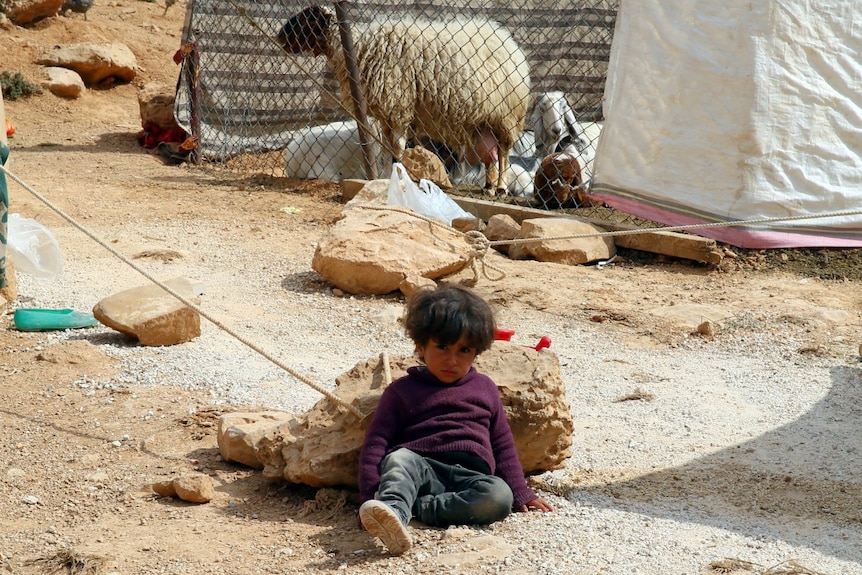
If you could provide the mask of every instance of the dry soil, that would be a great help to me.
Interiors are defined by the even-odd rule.
[[[554,518],[517,515],[488,530],[437,530],[414,527],[417,550],[393,560],[354,526],[355,493],[265,482],[259,472],[220,459],[214,430],[219,413],[245,408],[303,408],[317,399],[311,391],[297,400],[278,386],[298,385],[280,374],[263,376],[257,391],[243,395],[207,369],[227,356],[240,358],[218,372],[239,384],[264,368],[210,327],[191,347],[208,359],[196,364],[175,350],[146,351],[104,329],[59,334],[23,333],[9,328],[14,307],[91,307],[99,297],[147,282],[26,189],[11,181],[11,211],[41,221],[59,236],[66,260],[65,278],[52,283],[19,277],[19,294],[0,324],[0,558],[5,572],[23,574],[58,572],[145,573],[393,573],[449,571],[453,573],[765,573],[766,568],[796,560],[810,569],[833,575],[862,573],[862,423],[859,347],[862,342],[861,250],[737,250],[716,267],[629,251],[604,269],[496,260],[508,276],[476,286],[525,344],[549,332],[562,364],[577,429],[572,461],[565,470],[534,479],[536,488],[558,508]],[[34,61],[46,47],[81,42],[124,41],[141,64],[135,82],[87,92],[75,101],[44,94],[5,103],[16,128],[10,170],[105,243],[163,279],[185,274],[208,284],[215,315],[285,352],[288,361],[330,385],[336,375],[371,355],[376,340],[403,351],[407,346],[394,321],[402,302],[398,295],[370,298],[339,297],[309,266],[314,245],[342,210],[338,186],[166,165],[136,144],[140,123],[136,90],[151,81],[173,84],[179,71],[170,58],[179,46],[184,6],[130,1],[97,3],[88,15],[50,18],[31,27],[0,29],[0,65],[38,83],[44,74]],[[189,472],[207,473],[216,485],[217,499],[203,506],[156,496],[151,482]],[[715,334],[697,334],[694,327],[704,319],[714,320]]]

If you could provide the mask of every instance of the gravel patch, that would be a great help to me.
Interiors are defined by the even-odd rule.
[[[709,564],[729,558],[752,563],[755,574],[793,559],[815,572],[831,575],[862,574],[862,379],[859,368],[818,354],[800,355],[801,332],[783,330],[780,337],[756,326],[739,325],[719,339],[689,338],[674,346],[640,346],[624,342],[617,328],[581,322],[572,314],[510,306],[498,310],[499,325],[517,330],[514,340],[529,345],[548,334],[558,355],[575,425],[575,446],[565,468],[533,479],[555,508],[553,515],[515,514],[499,524],[470,530],[469,543],[448,541],[439,530],[416,529],[417,549],[403,558],[367,563],[359,554],[344,561],[343,568],[359,573],[428,572],[429,565],[445,566],[453,573],[591,574],[595,573],[661,575],[717,572]],[[165,279],[183,275],[206,285],[201,307],[302,374],[330,389],[339,374],[384,351],[393,354],[411,353],[412,347],[397,324],[403,301],[398,297],[339,297],[307,268],[320,230],[309,225],[289,254],[218,243],[219,229],[185,224],[159,229],[159,244],[186,245],[191,234],[208,256],[188,256],[168,264],[143,262]],[[168,386],[197,391],[206,404],[303,411],[320,399],[318,394],[204,319],[201,337],[186,344],[164,348],[140,348],[104,327],[44,335],[47,345],[69,338],[85,338],[121,360],[122,374],[102,385]],[[102,297],[147,281],[117,262],[116,273],[104,278],[103,268],[69,254],[64,277],[51,283],[19,275],[19,290],[29,306],[89,309]],[[638,392],[651,399],[623,399]],[[71,240],[71,232],[60,230],[61,239]]]

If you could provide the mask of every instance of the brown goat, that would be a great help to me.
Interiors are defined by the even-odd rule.
[[[586,195],[580,164],[575,155],[568,152],[557,152],[544,157],[535,175],[534,182],[535,193],[538,199],[547,207],[584,207],[592,205]]]

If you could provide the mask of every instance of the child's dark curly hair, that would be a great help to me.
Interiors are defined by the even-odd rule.
[[[446,284],[434,289],[424,289],[415,291],[408,300],[404,322],[407,335],[418,345],[426,346],[432,339],[439,344],[448,345],[455,343],[464,335],[467,339],[468,345],[476,349],[477,355],[489,349],[494,340],[495,322],[493,313],[487,302],[469,289],[457,284]]]

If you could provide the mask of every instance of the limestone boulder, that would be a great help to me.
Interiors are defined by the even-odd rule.
[[[544,262],[551,262],[572,265],[578,265],[610,258],[617,253],[612,237],[569,237],[602,233],[603,230],[586,222],[568,218],[538,218],[524,220],[521,224],[520,238],[538,238],[536,242],[510,244],[508,252],[511,259],[526,259],[531,258]],[[550,238],[569,238],[565,239],[552,239]]]
[[[135,78],[138,67],[135,55],[126,45],[118,42],[109,43],[79,44],[64,46],[55,46],[46,54],[37,60],[38,64],[70,69],[78,73],[86,86],[102,86],[109,85],[117,81],[124,83],[129,83]]]
[[[57,14],[64,3],[64,0],[0,0],[0,13],[4,13],[9,20],[14,24],[20,26],[25,26],[33,23],[37,21]]]
[[[363,185],[356,191],[352,195],[346,203],[345,209],[354,207],[358,205],[386,205],[387,201],[390,179],[379,179],[363,181]]]
[[[318,487],[357,487],[359,450],[381,394],[389,382],[382,357],[362,362],[336,379],[336,396],[365,415],[361,417],[324,397],[310,410],[265,432],[258,444],[258,458],[264,465],[264,475],[271,479]],[[548,350],[537,351],[507,342],[496,341],[490,349],[479,356],[475,363],[477,369],[487,374],[497,383],[525,473],[532,474],[560,468],[571,455],[573,425],[556,354]],[[405,374],[408,367],[418,364],[413,356],[392,356],[387,358],[389,375],[393,380]]]
[[[193,474],[180,477],[173,480],[173,486],[177,496],[182,500],[195,503],[206,503],[212,500],[215,496],[215,492],[213,484],[209,476],[201,474]]]
[[[57,96],[65,98],[79,98],[86,90],[85,84],[79,74],[72,70],[66,68],[56,67],[48,67],[45,70],[48,78],[41,84],[52,93]]]
[[[297,441],[294,432],[299,433],[305,424],[305,415],[298,417],[287,418],[282,422],[262,431],[261,437],[255,445],[256,459],[263,464],[263,476],[272,481],[284,481],[285,468],[286,464],[283,455],[283,447]]]
[[[519,238],[521,231],[521,227],[514,218],[507,214],[495,214],[489,218],[486,226],[483,232],[490,242],[507,241]],[[500,244],[494,248],[503,253],[508,253],[511,244]]]
[[[336,223],[318,245],[312,260],[312,268],[336,287],[351,294],[385,294],[398,290],[404,279],[413,276],[435,280],[458,272],[469,264],[470,249],[463,235],[451,228],[433,224],[402,211],[369,209],[358,206],[345,211],[343,218]]]
[[[412,275],[406,277],[399,285],[399,290],[405,297],[409,298],[411,294],[420,289],[434,289],[438,284],[433,280],[419,276]]]
[[[231,413],[223,415],[218,421],[217,441],[222,458],[226,461],[237,462],[256,469],[263,469],[264,465],[259,459],[258,454],[259,443],[265,434],[274,427],[290,421],[294,417],[289,413],[269,411],[250,413]]]
[[[445,190],[453,187],[442,161],[435,153],[421,146],[406,149],[402,154],[400,162],[404,165],[410,177],[413,181],[417,182],[421,179],[426,179],[435,183],[440,188]]]
[[[150,83],[138,90],[137,96],[142,124],[152,123],[157,125],[164,130],[171,130],[179,127],[174,116],[175,88],[166,84]]]
[[[176,490],[173,483],[172,479],[167,480],[163,480],[157,481],[152,484],[152,488],[155,493],[160,496],[165,497],[176,497]]]
[[[368,184],[370,180],[354,178],[343,178],[339,184],[341,191],[341,202],[346,203],[355,198],[358,193]]]
[[[120,332],[138,339],[141,345],[150,346],[172,345],[186,342],[200,335],[200,315],[194,310],[157,285],[148,284],[123,291],[104,298],[93,307],[93,314],[99,322]],[[197,305],[204,289],[185,278],[179,277],[164,281],[166,285],[189,301]]]
[[[451,223],[451,226],[455,229],[463,233],[473,232],[474,231],[483,232],[485,229],[485,223],[477,217],[471,216],[466,217],[454,218]]]

